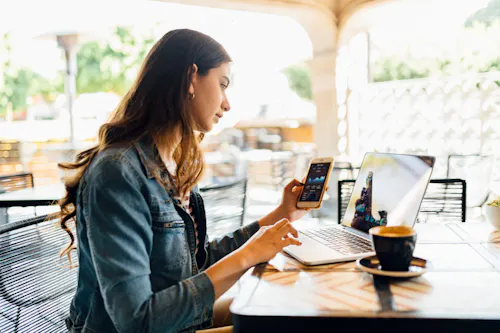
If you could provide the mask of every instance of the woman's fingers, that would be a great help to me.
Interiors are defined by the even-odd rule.
[[[277,230],[278,234],[282,238],[289,233],[291,233],[293,236],[297,238],[298,236],[298,231],[294,228],[290,222],[287,222],[289,223],[283,225]]]
[[[285,218],[286,219],[282,219],[274,224],[272,228],[273,230],[277,231],[286,225],[289,224],[289,220]]]
[[[272,228],[277,234],[278,237],[282,238],[289,234],[290,232],[294,237],[298,238],[298,232],[292,225],[289,221],[288,219],[282,219],[274,224]]]
[[[296,179],[294,179],[288,183],[285,187],[285,191],[292,191],[293,189],[294,188],[298,186],[302,186],[302,183]]]
[[[298,240],[293,238],[288,238],[284,240],[284,244],[283,248],[284,247],[291,245],[295,245],[299,246],[303,244]]]

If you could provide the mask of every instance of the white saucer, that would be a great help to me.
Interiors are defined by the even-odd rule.
[[[365,272],[376,275],[392,277],[407,278],[420,276],[426,272],[426,268],[430,265],[427,260],[415,257],[411,261],[409,269],[406,271],[386,271],[381,269],[380,263],[376,255],[358,259],[356,262],[358,268]]]

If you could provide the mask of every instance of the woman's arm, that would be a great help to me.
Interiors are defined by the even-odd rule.
[[[268,261],[272,258],[285,247],[289,245],[302,245],[299,241],[288,236],[291,232],[292,236],[298,237],[298,233],[287,219],[283,219],[273,225],[264,227],[252,236],[245,245],[225,257],[205,271],[214,285],[215,299],[217,299],[231,287],[245,272],[249,268],[259,263]]]
[[[254,234],[262,227],[272,225],[282,219],[286,219],[292,222],[301,218],[311,209],[304,210],[296,207],[297,198],[300,192],[299,188],[301,184],[298,180],[294,179],[284,189],[281,204],[273,211],[257,221],[249,224],[233,232],[227,234],[222,237],[213,240],[207,244],[208,256],[204,267],[208,267],[215,263],[228,254],[234,251],[240,247]]]

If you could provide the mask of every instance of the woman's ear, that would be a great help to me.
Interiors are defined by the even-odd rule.
[[[193,95],[195,92],[194,85],[195,87],[197,76],[198,68],[196,64],[193,64],[191,69],[189,73],[190,84],[188,92],[189,94]]]

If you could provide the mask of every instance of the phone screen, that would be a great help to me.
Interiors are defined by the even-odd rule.
[[[331,163],[315,163],[311,164],[301,196],[299,201],[316,202],[320,200],[323,189],[325,182]]]

